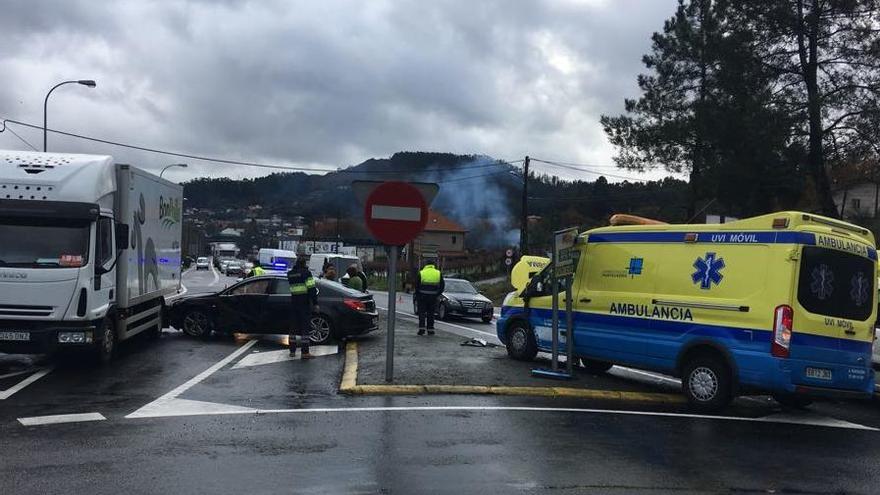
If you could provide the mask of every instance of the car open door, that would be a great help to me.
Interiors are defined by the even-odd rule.
[[[272,279],[257,279],[246,281],[234,286],[219,296],[218,307],[220,314],[217,320],[224,327],[230,330],[248,333],[272,333],[266,329],[266,312],[269,293],[272,283]]]

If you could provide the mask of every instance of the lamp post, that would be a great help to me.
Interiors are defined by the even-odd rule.
[[[47,152],[47,106],[49,97],[54,90],[59,87],[66,84],[78,84],[86,86],[90,88],[95,88],[97,83],[93,80],[71,80],[59,83],[52,87],[46,95],[44,101],[44,105],[43,146],[43,151]]]
[[[160,173],[159,177],[162,178],[162,176],[167,169],[174,167],[180,167],[184,168],[188,167],[188,164],[184,163],[179,163],[175,164],[171,164],[163,168]]]

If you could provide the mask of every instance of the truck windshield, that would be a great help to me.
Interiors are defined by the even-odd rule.
[[[0,239],[12,240],[0,243],[0,267],[55,268],[77,267],[84,265],[88,262],[90,222],[84,221],[64,221],[36,219],[16,219],[0,219]]]
[[[854,320],[863,321],[870,317],[874,302],[874,262],[862,256],[820,247],[806,246],[803,249],[798,286],[798,300],[803,308],[811,313]]]

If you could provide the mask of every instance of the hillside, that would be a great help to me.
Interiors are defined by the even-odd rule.
[[[198,179],[184,184],[188,206],[218,209],[261,205],[266,212],[290,216],[302,215],[310,219],[341,217],[360,219],[361,207],[352,196],[350,186],[353,180],[385,180],[396,179],[440,183],[440,191],[432,206],[471,230],[469,245],[487,247],[517,244],[522,182],[519,167],[484,156],[418,152],[399,152],[388,158],[372,159],[344,170],[320,176],[301,173],[280,173],[254,179],[237,180],[223,179]],[[535,241],[542,242],[553,228],[568,225],[593,226],[603,224],[612,212],[629,212],[674,221],[683,221],[686,183],[672,179],[646,183],[609,183],[600,177],[597,181],[561,181],[549,176],[533,176],[530,186],[530,214],[545,217],[535,228]]]

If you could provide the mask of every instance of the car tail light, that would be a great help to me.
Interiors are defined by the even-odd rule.
[[[352,309],[358,311],[365,311],[367,310],[365,302],[358,299],[350,299],[346,298],[343,302],[347,306]]]
[[[790,344],[792,335],[793,315],[793,311],[791,307],[787,305],[780,305],[775,310],[774,317],[773,338],[771,346],[771,354],[775,357],[785,358],[789,357]]]

